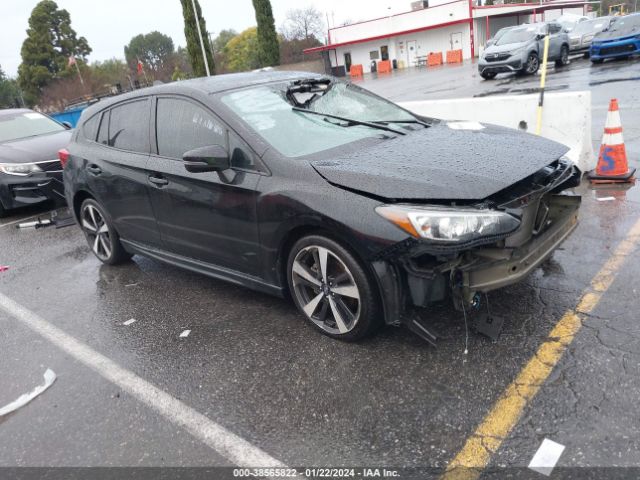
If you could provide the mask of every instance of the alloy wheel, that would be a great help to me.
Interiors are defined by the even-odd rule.
[[[113,246],[108,227],[104,218],[98,209],[90,204],[83,207],[81,218],[81,224],[92,250],[97,257],[102,260],[106,260],[110,257],[113,250]]]
[[[319,327],[328,332],[336,335],[348,333],[355,327],[359,319],[361,306],[360,293],[353,276],[343,261],[333,252],[325,247],[311,245],[299,251],[292,264],[291,270],[294,293],[299,304],[307,317]]]
[[[538,57],[534,54],[532,54],[528,57],[527,61],[526,68],[527,73],[531,74],[535,73],[538,69],[539,63]]]

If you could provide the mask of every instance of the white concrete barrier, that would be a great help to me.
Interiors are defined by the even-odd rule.
[[[400,103],[402,107],[421,115],[448,120],[468,120],[525,130],[530,133],[535,133],[537,108],[539,94],[525,95],[492,96],[442,100],[417,101]],[[593,150],[591,131],[591,93],[587,91],[575,92],[545,93],[541,136],[545,137],[563,144],[570,148],[567,156],[584,172],[591,170],[597,165]]]

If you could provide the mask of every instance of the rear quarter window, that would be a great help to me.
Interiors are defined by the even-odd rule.
[[[109,132],[108,145],[115,148],[136,152],[144,153],[148,153],[150,144],[149,140],[150,100],[145,98],[113,107],[110,111]]]
[[[86,139],[90,141],[96,141],[99,126],[100,114],[96,114],[85,122],[82,126],[82,136]]]

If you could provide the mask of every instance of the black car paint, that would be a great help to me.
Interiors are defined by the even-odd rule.
[[[221,92],[252,85],[291,81],[313,74],[269,73],[228,75],[205,80],[200,79],[155,87],[102,102],[86,110],[80,123],[118,103],[142,96],[179,95],[200,103],[218,117],[231,133],[243,138],[257,161],[257,170],[233,169],[217,173],[190,174],[179,161],[159,158],[153,140],[148,156],[121,151],[84,140],[76,132],[69,147],[70,157],[64,172],[67,199],[77,217],[82,200],[90,195],[103,205],[130,252],[144,254],[176,265],[277,295],[287,295],[285,267],[289,246],[303,234],[320,231],[348,246],[363,263],[379,286],[387,323],[397,323],[406,306],[405,286],[395,265],[387,261],[393,251],[420,244],[394,225],[376,214],[375,208],[383,203],[375,191],[375,182],[367,181],[372,192],[358,193],[326,181],[311,163],[344,157],[366,158],[368,149],[378,146],[391,156],[398,139],[370,138],[311,156],[292,159],[282,156],[240,121],[220,100]],[[565,150],[552,142],[520,133],[518,156],[528,157],[537,166],[552,163]],[[488,161],[496,161],[496,149],[483,150],[473,139],[455,130],[448,130],[448,144],[455,145],[458,137],[474,144],[467,147]],[[427,144],[434,127],[417,129],[401,139]],[[428,175],[427,166],[430,160],[427,147],[422,158],[414,151],[411,159],[421,162],[423,175]],[[524,178],[534,168],[529,166],[520,175],[513,173],[513,178]],[[167,180],[165,185],[149,182],[151,177]],[[91,175],[89,166],[100,168],[100,175]],[[419,185],[409,189],[414,199],[418,194]],[[395,183],[400,192],[397,197],[404,197],[405,189]],[[384,172],[383,162],[377,160],[380,173]],[[457,183],[450,178],[450,186],[453,190]],[[494,182],[484,193],[497,188]],[[424,201],[430,200],[425,187]],[[434,136],[442,139],[442,130]],[[152,117],[150,131],[154,133]],[[466,198],[478,197],[467,193]]]
[[[0,172],[0,201],[3,207],[7,210],[40,203],[52,200],[58,203],[64,203],[64,188],[59,164],[55,163],[56,167],[54,171],[34,173],[28,176],[9,175]],[[0,144],[0,163],[30,163],[57,160],[59,150],[67,146],[72,134],[68,129],[59,132],[10,141]]]
[[[331,183],[357,191],[387,199],[422,200],[481,200],[536,172],[567,152],[567,147],[510,129],[494,126],[486,126],[477,130],[451,130],[445,122],[428,129],[378,144],[368,149],[354,152],[331,159],[311,162],[317,171]],[[482,152],[478,151],[478,145],[482,145]],[[384,183],[378,180],[384,175]]]

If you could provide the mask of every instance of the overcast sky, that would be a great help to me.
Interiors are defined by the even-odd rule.
[[[157,30],[172,37],[176,46],[185,44],[181,6],[179,0],[57,0],[58,7],[67,9],[70,13],[73,27],[80,36],[86,37],[92,50],[90,61],[124,57],[124,47],[134,35]],[[338,25],[347,20],[356,21],[409,10],[411,0],[271,0],[277,29],[283,23],[286,13],[289,9],[312,5],[323,13],[327,13]],[[31,11],[39,0],[2,0],[0,20],[0,66],[9,76],[15,76],[21,60],[20,51],[26,32]],[[200,0],[208,30],[214,34],[223,29],[232,28],[239,31],[256,24],[251,0]]]

